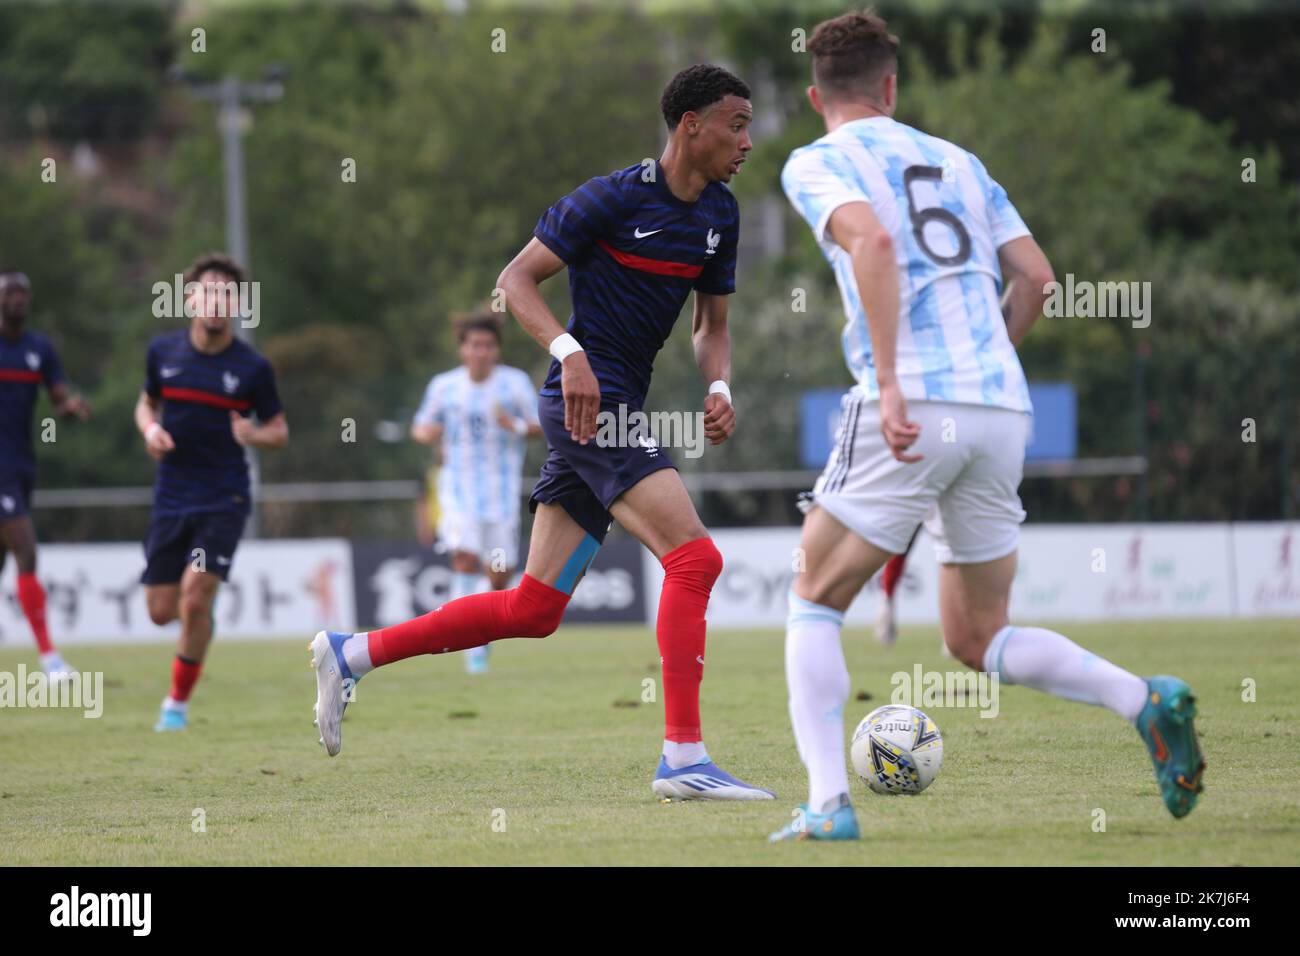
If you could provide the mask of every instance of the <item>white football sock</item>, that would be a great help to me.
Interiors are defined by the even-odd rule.
[[[707,762],[709,758],[703,742],[678,742],[665,740],[663,744],[663,756],[670,768],[675,770],[684,767]]]
[[[1147,686],[1144,680],[1089,652],[1059,633],[1036,627],[1014,627],[1009,625],[997,633],[986,652],[983,664],[986,672],[998,674],[1001,682],[1028,686],[1064,699],[1106,707],[1134,724],[1147,698]]]
[[[355,678],[358,679],[375,668],[369,653],[368,640],[368,631],[352,635],[343,642],[342,649],[345,662]]]
[[[835,609],[800,599],[792,591],[789,595],[789,612],[785,650],[790,713],[799,752],[809,774],[809,810],[823,813],[826,805],[849,791],[846,765],[843,712],[850,690],[850,679],[844,659],[840,638],[843,614]]]
[[[188,701],[183,702],[175,700],[169,695],[164,698],[163,707],[168,710],[186,713],[188,709]]]

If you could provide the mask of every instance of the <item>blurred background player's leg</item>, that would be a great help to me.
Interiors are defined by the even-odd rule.
[[[170,689],[161,706],[156,731],[184,730],[188,722],[188,706],[191,694],[199,679],[214,630],[213,606],[221,580],[216,574],[187,566],[178,585],[146,585],[146,601],[153,621],[161,626],[179,619],[181,631],[172,663]]]
[[[36,574],[37,543],[33,524],[30,515],[24,513],[0,523],[0,570],[3,569],[5,552],[12,552],[17,566],[17,598],[32,631],[39,653],[43,671],[50,679],[64,679],[72,670],[57,651],[48,633],[46,610],[46,594]],[[21,507],[25,511],[27,497],[24,493],[21,501],[14,499],[15,508]]]
[[[152,621],[160,627],[179,619],[181,631],[172,663],[170,689],[162,702],[155,730],[161,732],[181,730],[187,728],[189,700],[200,675],[214,632],[214,602],[219,587],[227,575],[246,517],[240,513],[181,516],[154,516],[146,540],[147,565],[143,577],[146,603]]]
[[[458,550],[452,552],[451,559],[452,574],[449,600],[454,600],[484,591],[488,584],[486,576],[482,573],[482,569],[478,554],[465,550]],[[468,674],[485,674],[488,670],[488,650],[490,645],[483,646],[468,649],[464,654],[464,667]]]
[[[886,563],[880,574],[880,582],[881,594],[875,624],[875,631],[878,642],[886,647],[892,647],[897,639],[896,604],[895,596],[897,588],[903,577],[907,560],[919,534],[920,525],[908,542],[906,551],[901,554],[892,556]]]
[[[480,526],[482,547],[477,563],[482,572],[474,577],[473,590],[466,593],[476,593],[486,590],[501,591],[508,587],[518,562],[518,549],[519,529],[517,524],[509,522],[485,522]],[[465,651],[467,673],[474,674],[487,673],[491,644]]]

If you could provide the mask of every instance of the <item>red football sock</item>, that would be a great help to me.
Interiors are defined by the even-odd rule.
[[[902,577],[906,560],[906,554],[892,556],[884,567],[881,577],[881,587],[887,597],[892,598],[898,583]]]
[[[369,632],[368,647],[371,660],[375,667],[423,654],[437,654],[458,651],[483,645],[499,639],[515,637],[544,637],[554,632],[570,599],[569,595],[524,574],[517,588],[473,594],[451,601],[420,617],[399,624]]]
[[[712,587],[723,569],[722,556],[710,538],[705,537],[680,545],[661,559],[665,572],[658,612],[656,633],[661,656],[664,687],[665,717],[665,740],[682,743],[702,741],[699,696],[703,673],[706,632],[705,615]]]
[[[169,697],[176,702],[186,702],[199,678],[202,668],[202,662],[198,662],[176,655],[172,663],[172,683]]]
[[[19,602],[33,632],[40,654],[52,653],[55,649],[49,637],[46,621],[46,592],[34,573],[19,573],[17,581],[17,594]]]

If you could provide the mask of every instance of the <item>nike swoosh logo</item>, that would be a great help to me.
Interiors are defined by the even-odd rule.
[[[173,377],[182,371],[182,369],[178,367],[173,368],[166,368],[160,369],[160,376],[166,378]]]
[[[1164,740],[1153,722],[1149,726],[1149,730],[1153,738],[1156,745],[1155,759],[1163,764],[1169,758],[1169,753]]]
[[[641,232],[638,226],[634,231],[634,237],[638,239],[647,237],[658,233],[664,230],[662,228],[647,232]]]

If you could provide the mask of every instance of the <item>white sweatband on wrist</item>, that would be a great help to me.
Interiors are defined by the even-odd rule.
[[[723,380],[715,380],[709,387],[708,395],[719,394],[723,396],[729,404],[734,404],[732,398],[728,384]]]
[[[511,425],[511,430],[518,436],[523,437],[527,435],[529,428],[529,424],[524,418],[513,418]]]
[[[562,363],[564,359],[575,352],[582,351],[582,347],[572,335],[566,332],[556,337],[549,345],[549,352],[556,360]]]
[[[145,429],[144,437],[146,442],[150,441],[156,430],[160,430],[162,426],[159,422],[154,421]]]

